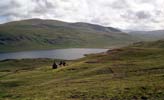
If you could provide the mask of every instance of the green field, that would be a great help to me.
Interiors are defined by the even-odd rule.
[[[112,50],[106,53],[94,54],[89,55],[86,57],[78,60],[72,61],[67,61],[68,66],[52,70],[51,66],[54,60],[48,59],[36,59],[12,60],[0,61],[0,100],[163,100],[164,96],[164,47],[149,47],[137,45],[133,46],[117,49]]]

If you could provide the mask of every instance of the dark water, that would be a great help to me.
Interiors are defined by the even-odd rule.
[[[72,60],[84,57],[84,54],[98,53],[107,51],[109,49],[97,49],[81,48],[82,49],[76,48],[72,48],[74,49],[61,49],[49,50],[45,50],[29,51],[20,52],[8,53],[0,53],[0,60],[11,59],[19,59],[34,58],[50,58],[59,59]]]

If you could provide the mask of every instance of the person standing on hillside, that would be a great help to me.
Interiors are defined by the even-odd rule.
[[[66,66],[66,62],[64,60],[63,62],[63,66]]]
[[[57,65],[55,61],[54,62],[52,66],[53,69],[57,69],[58,66]]]
[[[66,62],[64,61],[60,61],[59,66],[66,66]]]
[[[63,65],[63,61],[60,61],[59,66],[61,67]]]

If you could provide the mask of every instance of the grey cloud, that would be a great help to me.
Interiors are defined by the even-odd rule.
[[[164,21],[164,10],[163,5],[164,1],[160,0],[93,0],[95,1],[87,0],[1,0],[0,7],[0,23],[16,20],[34,18],[53,19],[57,19],[65,21],[74,22],[79,22],[81,21],[86,22],[95,23],[108,26],[111,26],[124,29],[130,28],[143,29],[151,29],[149,28],[157,29],[161,29],[164,24],[163,19]]]
[[[56,8],[55,5],[54,5],[50,2],[47,0],[32,0],[33,4],[36,4],[32,6],[34,6],[33,9],[32,8],[30,13],[38,14],[42,14],[49,13],[47,12],[51,9],[55,9]]]
[[[149,12],[142,11],[140,11],[136,13],[137,18],[140,19],[148,19],[152,16],[151,15]]]
[[[110,5],[112,8],[119,9],[126,9],[124,8],[128,7],[128,5],[126,1],[127,0],[122,0],[118,1],[120,0],[116,0]]]

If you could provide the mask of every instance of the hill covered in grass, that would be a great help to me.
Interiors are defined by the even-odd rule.
[[[155,41],[151,42],[138,42],[133,44],[133,46],[139,47],[143,47],[154,48],[164,48],[164,40],[159,40],[157,41],[153,42]]]
[[[137,38],[138,40],[143,41],[155,41],[164,39],[164,30],[155,30],[153,31],[131,31],[126,33],[128,33],[132,36]]]
[[[134,41],[133,37],[120,31],[120,30],[110,27],[103,27],[103,26],[86,23],[68,23],[60,21],[52,20],[31,19],[27,20],[26,20],[11,22],[4,24],[0,25],[0,52],[15,51],[43,49],[62,48],[88,47],[93,48],[99,48],[99,47],[103,48],[112,46],[116,46],[125,45]]]
[[[51,99],[60,100],[163,100],[164,96],[164,48],[156,47],[150,47],[142,45],[138,46],[131,46],[118,49],[110,50],[108,52],[104,53],[87,55],[87,57],[77,60],[71,61],[67,61],[68,66],[52,70],[51,67],[53,60],[47,59],[26,60],[6,60],[0,62],[0,98],[3,100],[5,99],[10,100],[31,100],[29,99],[38,100],[53,100]]]

